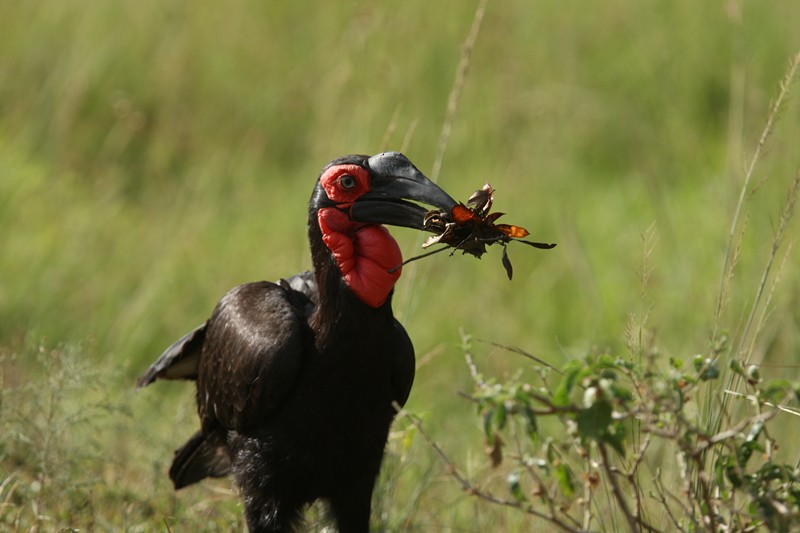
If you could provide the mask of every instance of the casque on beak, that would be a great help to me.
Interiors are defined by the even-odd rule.
[[[423,219],[429,208],[421,207],[417,202],[449,212],[457,202],[416,168],[404,155],[398,152],[386,152],[370,157],[366,163],[371,175],[371,190],[359,198],[352,206],[350,215],[353,221],[392,225],[424,230]]]

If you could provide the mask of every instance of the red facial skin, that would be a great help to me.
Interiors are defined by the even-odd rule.
[[[327,170],[319,180],[329,199],[335,202],[337,206],[318,209],[318,220],[322,233],[323,241],[331,251],[345,282],[358,298],[367,305],[377,308],[384,304],[401,273],[399,268],[390,273],[390,269],[402,263],[402,256],[398,245],[383,225],[355,222],[349,218],[349,207],[362,195],[370,190],[369,175],[366,169],[356,165],[338,165]]]
[[[352,164],[344,164],[331,167],[324,172],[320,179],[320,183],[329,199],[336,203],[338,208],[344,208],[349,207],[357,198],[370,191],[370,181],[368,171],[362,167]],[[351,180],[346,179],[352,177],[352,185],[348,186]]]

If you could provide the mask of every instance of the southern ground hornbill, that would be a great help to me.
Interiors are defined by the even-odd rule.
[[[419,171],[404,155],[391,151],[373,156],[353,155],[334,160],[323,169],[309,203],[308,231],[313,269],[281,281],[248,283],[230,290],[217,305],[209,320],[171,345],[139,380],[139,388],[159,379],[196,379],[200,430],[176,451],[169,474],[177,490],[207,477],[234,475],[243,497],[247,524],[251,532],[291,531],[300,526],[306,505],[318,499],[324,499],[339,530],[344,533],[369,531],[371,497],[395,410],[391,402],[406,403],[415,372],[414,348],[404,329],[392,315],[391,298],[402,258],[399,247],[381,223],[423,229],[424,208],[418,202],[448,211],[457,203]]]

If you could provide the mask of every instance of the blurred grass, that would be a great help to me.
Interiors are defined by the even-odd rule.
[[[167,387],[128,397],[131,381],[164,346],[205,318],[223,291],[244,281],[282,277],[309,267],[305,233],[305,205],[319,169],[333,156],[401,147],[424,172],[431,168],[459,53],[476,5],[462,2],[263,3],[245,0],[222,3],[170,1],[5,2],[0,8],[0,328],[0,344],[16,354],[31,354],[30,346],[79,343],[89,368],[99,369],[119,404],[139,407],[122,435],[146,424],[159,441],[159,454],[137,454],[136,461],[158,461],[162,474],[171,450],[193,426],[190,391]],[[787,61],[800,49],[800,4],[724,1],[647,3],[613,0],[602,3],[509,0],[490,2],[473,56],[439,183],[462,200],[488,178],[497,190],[495,207],[540,240],[560,243],[550,253],[510,246],[516,278],[507,282],[496,249],[482,260],[439,256],[409,265],[398,286],[394,307],[415,341],[421,364],[409,408],[427,413],[434,432],[477,466],[487,463],[462,437],[474,425],[456,391],[470,385],[457,348],[459,327],[476,336],[519,346],[555,363],[593,348],[623,351],[625,326],[643,307],[639,284],[643,234],[654,223],[657,241],[649,260],[653,271],[644,304],[662,352],[683,357],[708,348],[730,221],[747,161],[756,143]],[[784,109],[753,179],[760,184],[747,201],[748,223],[722,326],[734,333],[746,318],[788,184],[800,165],[800,108],[795,90]],[[785,269],[756,353],[766,363],[763,372],[795,376],[800,335],[800,285],[796,269]],[[434,483],[420,503],[430,525],[477,530],[472,501],[454,507],[445,482]],[[46,383],[49,370],[19,355],[12,370],[23,382]],[[488,365],[513,373],[521,362],[493,351]],[[394,229],[407,257],[418,252],[419,236]],[[98,455],[119,444],[118,434],[98,439]],[[172,414],[182,410],[184,432],[177,432]],[[156,494],[175,501],[162,478]],[[796,246],[786,264],[798,264]],[[110,421],[97,431],[114,432]],[[795,220],[788,239],[798,237]]]

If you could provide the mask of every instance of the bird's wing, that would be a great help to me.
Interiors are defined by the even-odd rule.
[[[147,372],[138,379],[137,388],[145,387],[157,379],[197,379],[200,355],[204,340],[207,323],[204,323],[191,331],[179,339],[164,351],[150,367]]]
[[[392,384],[394,395],[394,399],[400,406],[404,406],[410,394],[415,375],[415,358],[413,345],[404,328],[396,319],[394,324],[397,334],[396,348],[393,353],[392,360]]]
[[[305,292],[294,290],[288,281],[280,284],[265,282],[250,283],[236,287],[227,293],[218,304],[207,324],[198,377],[198,407],[204,429],[221,428],[239,431],[261,424],[283,400],[294,385],[304,362],[307,352],[313,348],[313,335],[307,321],[306,311],[313,306]]]
[[[289,292],[291,298],[301,298],[296,302],[303,307],[306,316],[310,316],[318,303],[318,289],[315,278],[312,272],[306,271],[280,281],[281,286],[287,289],[292,289]],[[300,294],[293,294],[295,292]]]

